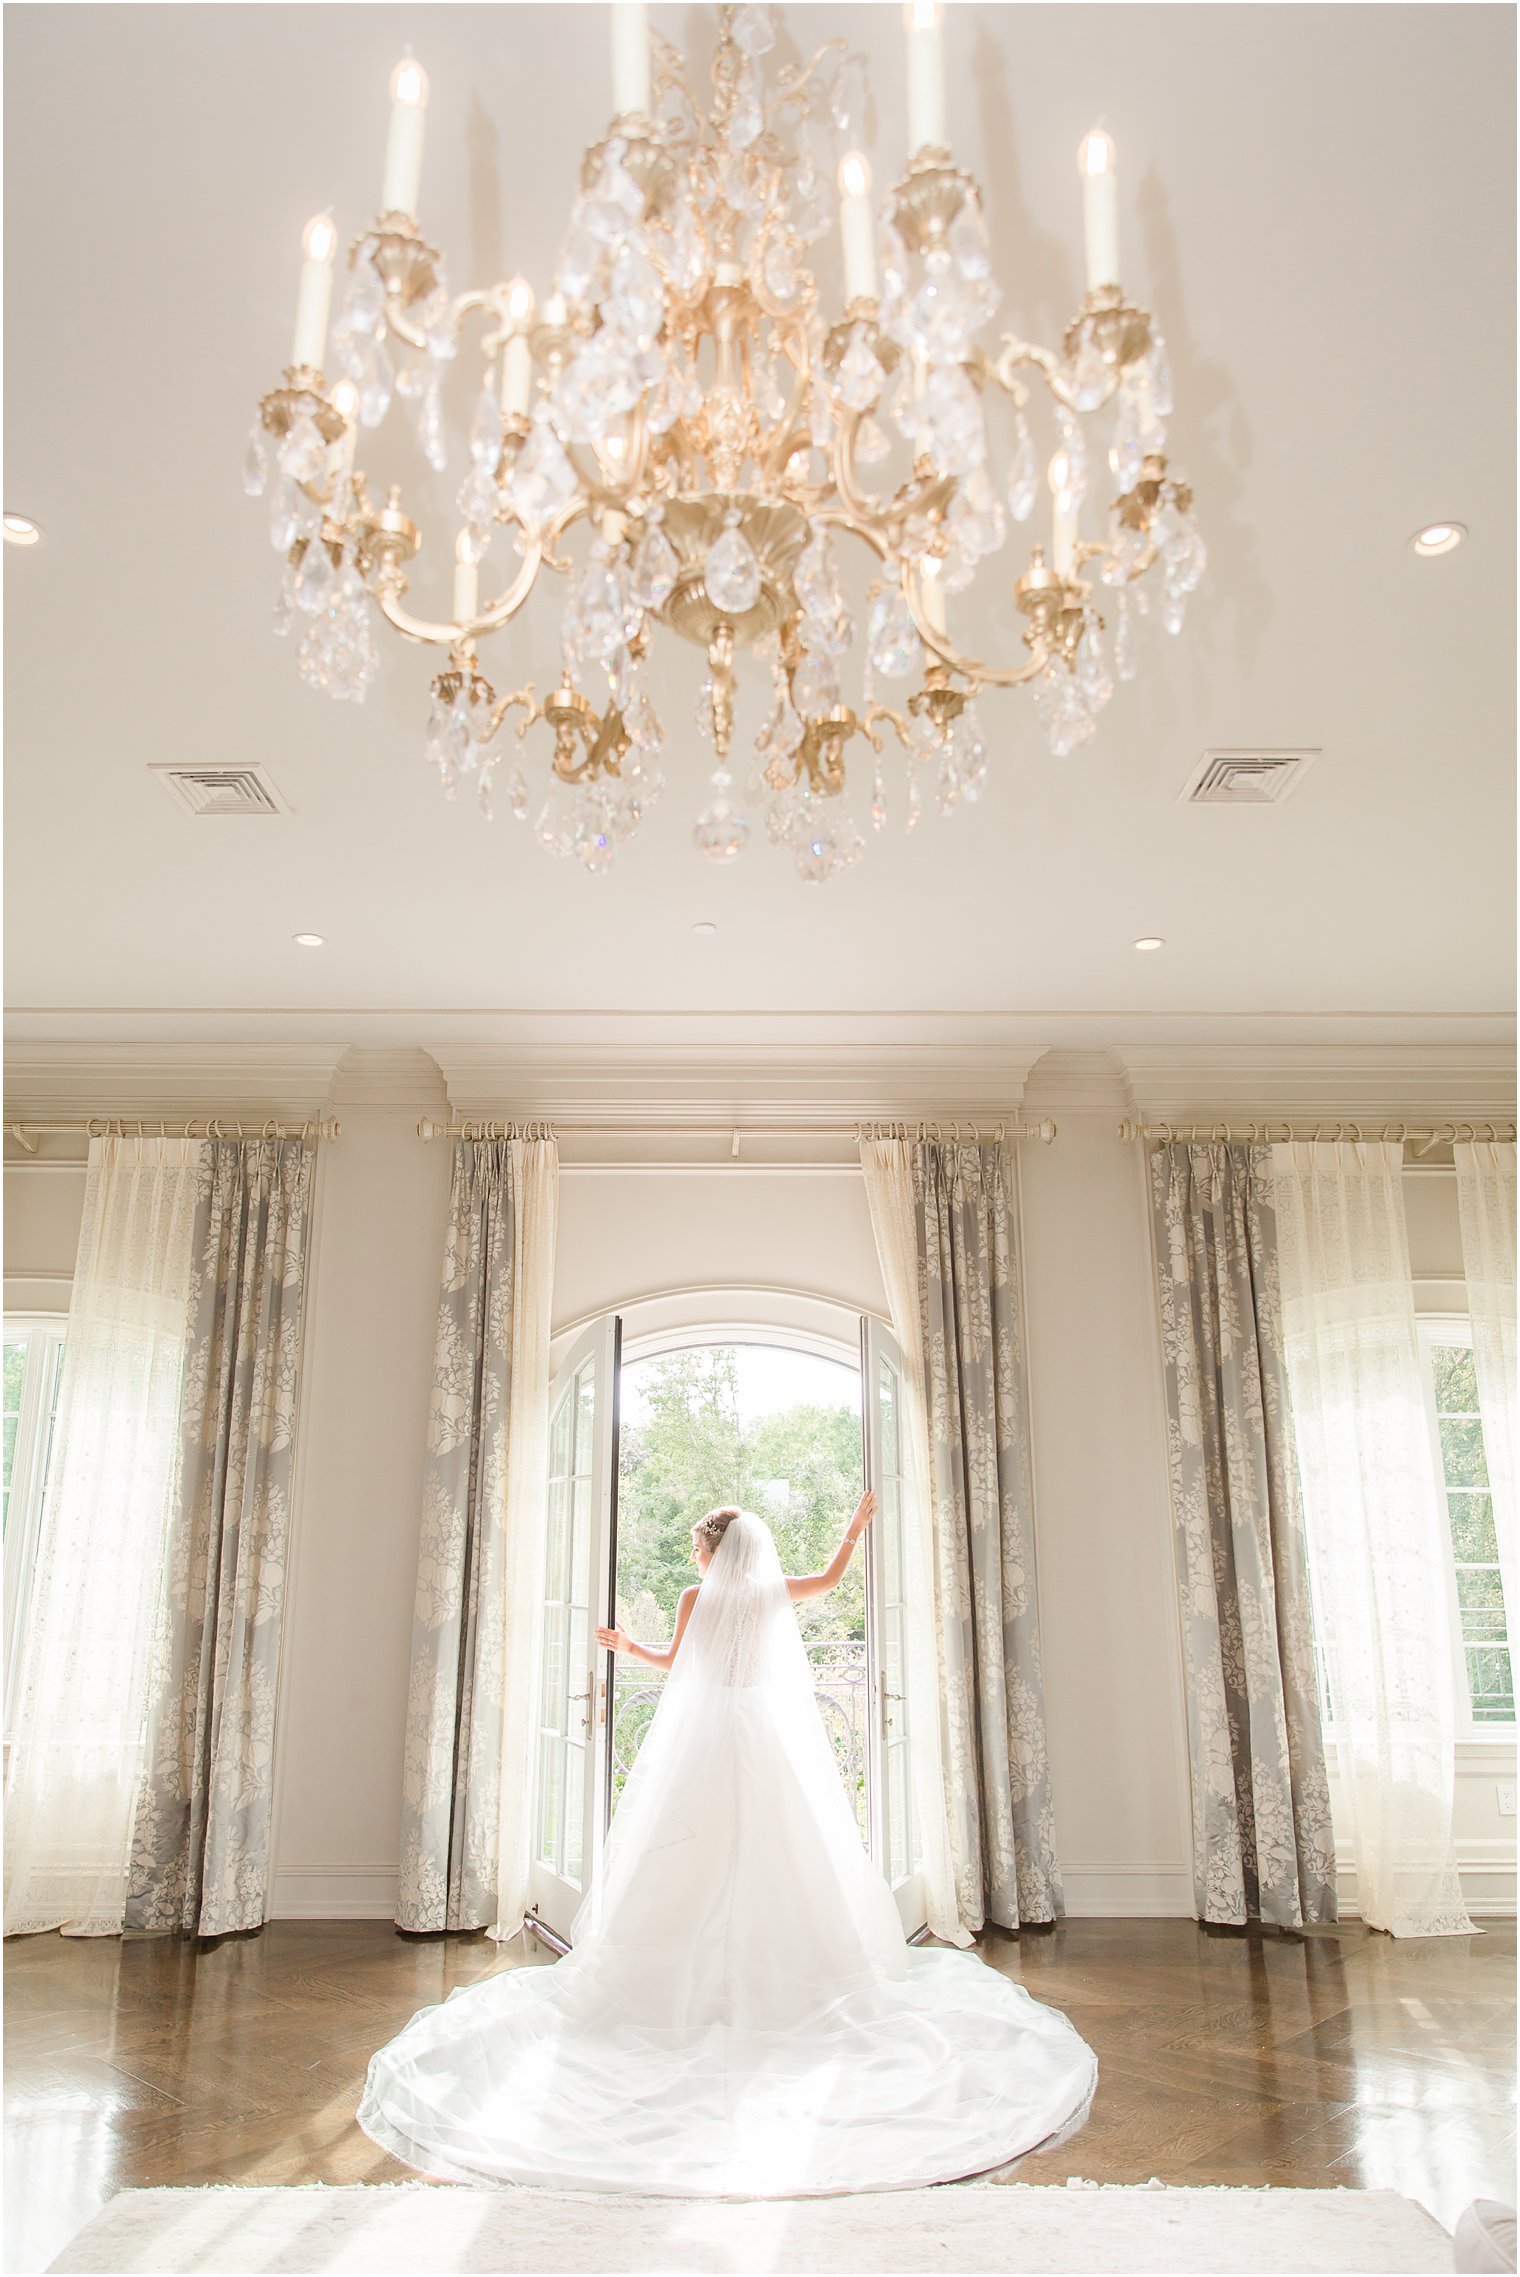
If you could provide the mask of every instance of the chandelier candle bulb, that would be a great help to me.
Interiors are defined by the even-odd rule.
[[[471,554],[468,533],[461,532],[456,541],[453,593],[453,613],[455,621],[462,627],[470,624],[478,611],[478,566]]]
[[[838,179],[841,192],[841,225],[846,305],[857,300],[876,300],[877,280],[875,249],[875,226],[870,200],[871,173],[867,159],[859,152],[849,152],[840,163]]]
[[[533,382],[533,369],[530,343],[526,332],[516,332],[508,338],[503,354],[501,385],[501,404],[504,415],[509,418],[527,416],[531,405]]]
[[[417,218],[428,86],[425,71],[408,55],[396,66],[391,78],[391,111],[381,203],[382,213],[399,212]]]
[[[648,117],[651,107],[651,68],[645,0],[612,0],[612,70],[614,115],[621,118],[633,115]]]
[[[1074,575],[1078,527],[1078,509],[1072,504],[1063,505],[1062,501],[1070,499],[1070,467],[1065,450],[1056,452],[1049,464],[1048,479],[1054,502],[1051,566],[1058,576],[1069,579]]]
[[[910,0],[907,9],[907,88],[909,119],[908,149],[910,160],[925,148],[946,148],[945,82],[942,37],[942,8],[939,0]]]
[[[1098,126],[1085,137],[1079,149],[1079,165],[1083,182],[1086,265],[1088,290],[1119,283],[1119,241],[1116,154],[1115,145],[1105,130]]]
[[[326,348],[337,234],[331,218],[325,214],[312,218],[303,233],[303,262],[300,279],[291,364],[321,370]]]

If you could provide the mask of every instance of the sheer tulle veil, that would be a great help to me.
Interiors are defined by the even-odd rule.
[[[864,1970],[902,1974],[905,1948],[895,1906],[865,1853],[816,1704],[811,1670],[772,1534],[762,1520],[746,1511],[728,1525],[709,1564],[650,1730],[625,1786],[600,1866],[571,1930],[575,1945],[654,1955],[682,1952],[680,2016],[726,2009],[731,2022],[752,2014],[755,2006],[728,1967],[737,1928],[772,1942],[802,1904],[828,1928],[809,1932],[804,1950],[817,1952],[818,1973],[804,1964],[789,1998],[765,1973],[763,2022],[774,2028],[837,1997]],[[721,1922],[724,1932],[713,1947],[708,1933]],[[728,1970],[726,1995],[714,1980]]]

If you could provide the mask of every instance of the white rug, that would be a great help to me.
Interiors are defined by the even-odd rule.
[[[826,2199],[733,2203],[431,2186],[165,2188],[122,2191],[64,2250],[50,2270],[101,2277],[121,2272],[239,2272],[254,2277],[338,2271],[376,2273],[683,2272],[934,2273],[1210,2273],[1386,2273],[1451,2271],[1451,2240],[1423,2209],[1391,2191],[1171,2188],[1170,2187],[973,2185]]]

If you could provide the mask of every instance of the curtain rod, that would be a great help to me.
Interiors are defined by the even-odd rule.
[[[972,1122],[934,1121],[875,1123],[761,1123],[720,1120],[667,1124],[636,1122],[573,1122],[557,1125],[541,1120],[520,1124],[470,1119],[441,1123],[423,1116],[416,1127],[424,1142],[455,1135],[483,1139],[510,1137],[564,1139],[581,1136],[730,1136],[735,1159],[745,1136],[787,1136],[806,1139],[821,1136],[894,1136],[958,1140],[963,1134],[970,1140],[1037,1137],[1048,1146],[1057,1134],[1057,1125],[1048,1118],[1031,1125],[1001,1122],[989,1131]]]
[[[1481,1131],[1488,1143],[1514,1142],[1516,1135],[1514,1124],[1469,1121],[1451,1122],[1432,1128],[1417,1128],[1401,1122],[1369,1127],[1348,1121],[1324,1121],[1312,1127],[1281,1122],[1233,1126],[1223,1123],[1175,1126],[1165,1121],[1152,1125],[1126,1118],[1117,1126],[1120,1140],[1149,1140],[1158,1143],[1205,1140],[1219,1143],[1241,1138],[1260,1144],[1287,1143],[1296,1140],[1364,1141],[1372,1139],[1414,1143],[1417,1156],[1427,1153],[1437,1144],[1460,1141],[1464,1136],[1476,1144]]]
[[[32,1134],[84,1132],[88,1138],[107,1135],[166,1136],[221,1138],[246,1135],[242,1121],[235,1117],[192,1117],[171,1134],[166,1118],[151,1117],[96,1117],[55,1121],[26,1118],[5,1124],[5,1134],[15,1139],[29,1156],[38,1152]],[[294,1125],[268,1118],[259,1126],[257,1135],[267,1138],[305,1137],[310,1134],[333,1141],[342,1135],[338,1117],[330,1115]],[[206,1132],[198,1135],[192,1127],[197,1120],[206,1123]],[[157,1134],[150,1128],[156,1122]]]

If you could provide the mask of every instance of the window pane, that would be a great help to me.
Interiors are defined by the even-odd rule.
[[[1490,1563],[1498,1560],[1491,1496],[1488,1492],[1453,1491],[1447,1495],[1454,1554],[1459,1566],[1470,1563]]]
[[[593,1458],[595,1407],[595,1365],[588,1360],[580,1372],[576,1385],[577,1420],[576,1425],[575,1466],[576,1473],[590,1474]]]
[[[550,1457],[550,1474],[554,1477],[562,1476],[570,1469],[571,1437],[573,1418],[573,1395],[567,1394],[562,1400],[554,1418]]]
[[[1501,1579],[1498,1566],[1459,1566],[1457,1573],[1458,1600],[1463,1616],[1464,1635],[1474,1639],[1484,1632],[1504,1634],[1504,1605]]]
[[[581,1884],[583,1859],[585,1750],[582,1745],[571,1743],[566,1750],[566,1790],[564,1804],[564,1878],[577,1887]]]
[[[25,1372],[27,1346],[25,1339],[7,1339],[4,1345],[4,1393],[3,1404],[5,1415],[10,1416],[19,1412]]]
[[[883,1590],[888,1605],[899,1603],[903,1595],[900,1487],[896,1478],[882,1482],[880,1510],[876,1521],[883,1560]]]
[[[540,1779],[540,1826],[539,1855],[553,1869],[558,1870],[563,1846],[563,1791],[565,1771],[563,1741],[546,1736],[542,1744]]]
[[[1437,1408],[1442,1413],[1476,1413],[1479,1408],[1474,1358],[1471,1348],[1466,1346],[1438,1345],[1433,1348],[1434,1374]]]
[[[561,1605],[546,1608],[543,1648],[541,1721],[546,1730],[556,1732],[564,1729],[567,1690],[566,1647],[567,1612]]]
[[[3,1464],[3,1489],[8,1502],[10,1488],[18,1423],[18,1417],[8,1414],[4,1417]]]
[[[1466,1656],[1474,1721],[1513,1722],[1515,1714],[1512,1671],[1508,1649],[1493,1647],[1469,1647]]]
[[[1449,1488],[1487,1487],[1488,1481],[1481,1423],[1477,1417],[1446,1417],[1440,1420],[1440,1436],[1445,1479]]]

